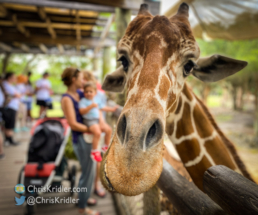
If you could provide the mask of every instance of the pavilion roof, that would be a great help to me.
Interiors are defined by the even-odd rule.
[[[115,32],[110,32],[110,27],[114,19],[115,6],[126,9],[138,10],[142,1],[134,0],[82,0],[76,1],[60,0],[0,0],[0,53],[6,52],[17,53],[35,53],[56,54],[79,55],[84,55],[87,49],[98,49],[105,46],[111,46],[115,45]]]

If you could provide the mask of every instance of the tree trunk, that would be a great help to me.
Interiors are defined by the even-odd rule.
[[[30,64],[34,61],[37,56],[38,55],[33,55],[33,56],[27,63],[22,73],[23,74],[27,74],[29,72],[30,68]]]
[[[96,57],[95,56],[92,60],[93,66],[92,70],[95,72],[99,71],[98,70],[98,58]]]
[[[254,142],[256,147],[258,147],[258,86],[256,86],[255,93],[255,112],[254,127],[254,131],[255,135]]]
[[[116,8],[115,10],[116,20],[115,19],[117,29],[116,32],[116,40],[117,44],[124,35],[127,27],[129,23],[131,20],[131,10],[124,9],[120,8]],[[126,88],[123,93],[117,95],[116,101],[118,105],[124,106],[126,98]],[[117,66],[118,68],[121,64],[119,61],[117,64]]]
[[[8,64],[11,54],[12,53],[6,52],[4,58],[3,59],[2,74],[3,75],[5,75],[7,71],[6,71]]]
[[[203,89],[202,94],[202,98],[203,102],[207,105],[207,102],[209,94],[211,90],[211,88],[209,84],[205,83]]]
[[[237,87],[234,85],[232,85],[232,90],[233,104],[233,109],[236,110],[237,110]]]
[[[237,110],[241,110],[242,112],[243,108],[243,98],[244,94],[243,91],[243,87],[238,87],[237,90],[236,95],[237,93],[236,98],[236,102]]]
[[[103,81],[106,75],[110,72],[111,72],[111,62],[110,64],[111,58],[111,51],[110,47],[104,47],[103,52],[103,62],[102,77],[102,81]]]

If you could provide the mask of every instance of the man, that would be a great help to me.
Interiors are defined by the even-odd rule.
[[[47,109],[47,108],[52,109],[52,101],[50,95],[52,93],[51,88],[51,84],[49,80],[48,81],[49,73],[47,72],[45,72],[42,77],[42,79],[38,80],[36,83],[36,91],[37,105],[41,106],[40,107],[40,111],[39,114],[40,118],[41,116]]]

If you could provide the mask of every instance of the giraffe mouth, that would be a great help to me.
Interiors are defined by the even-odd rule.
[[[108,189],[108,190],[112,192],[116,192],[111,183],[107,175],[107,170],[106,163],[105,161],[104,168],[104,175],[107,183]]]

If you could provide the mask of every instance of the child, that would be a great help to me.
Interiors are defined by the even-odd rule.
[[[100,152],[99,150],[98,152],[98,143],[100,139],[101,133],[101,129],[99,123],[100,111],[113,112],[118,108],[118,106],[112,107],[107,107],[103,106],[103,103],[96,98],[94,98],[97,93],[97,91],[96,84],[92,82],[87,82],[84,87],[84,94],[85,98],[82,98],[79,104],[79,111],[81,115],[82,115],[84,119],[84,123],[88,126],[90,131],[93,135],[92,150],[91,154],[94,160],[98,161],[99,163],[102,159]],[[106,134],[105,141],[105,146],[101,148],[104,152],[107,150],[111,137],[112,130],[111,129],[106,129],[105,136]]]

